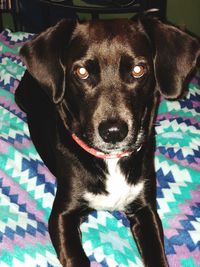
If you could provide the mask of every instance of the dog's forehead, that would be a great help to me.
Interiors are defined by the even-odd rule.
[[[128,53],[133,53],[137,56],[145,56],[145,54],[149,54],[149,41],[144,31],[139,23],[124,19],[116,19],[118,20],[97,21],[93,21],[85,23],[77,24],[74,32],[73,37],[79,37],[79,42],[81,38],[84,44],[89,44],[87,48],[92,50],[96,53],[111,53],[111,51],[116,54],[116,52],[120,53],[125,51]]]
[[[115,20],[104,20],[94,21],[90,21],[83,23],[77,23],[76,29],[75,30],[75,34],[79,34],[95,39],[96,41],[101,39],[108,38],[112,38],[118,35],[122,36],[126,34],[130,28],[131,27],[132,27],[134,23],[133,24],[130,20],[122,19],[117,19]]]

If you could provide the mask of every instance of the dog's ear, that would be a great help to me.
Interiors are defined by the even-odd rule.
[[[186,83],[190,73],[194,70],[197,63],[197,60],[200,55],[200,45],[199,41],[195,38],[186,33],[179,29],[171,25],[165,24],[161,22],[156,19],[150,18],[144,18],[140,20],[140,21],[145,32],[147,34],[154,49],[154,63],[155,73],[156,79],[160,93],[166,98],[171,99],[175,99],[181,96],[184,91]]]
[[[20,53],[22,60],[26,66],[29,73],[38,81],[41,86],[46,92],[54,103],[59,103],[62,99],[64,95],[65,89],[65,69],[62,63],[62,59],[64,51],[66,50],[75,24],[75,22],[64,20],[62,20],[54,26],[48,29],[37,36],[32,40],[28,42],[21,48]]]

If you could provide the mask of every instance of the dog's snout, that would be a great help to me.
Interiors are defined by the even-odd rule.
[[[99,126],[98,130],[101,137],[104,141],[104,142],[109,143],[116,144],[114,143],[120,142],[124,140],[128,133],[128,126],[126,122],[120,120],[110,119],[111,120],[102,121]]]

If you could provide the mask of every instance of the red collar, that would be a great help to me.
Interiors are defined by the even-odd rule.
[[[104,159],[108,159],[121,158],[127,156],[128,156],[133,152],[126,151],[128,152],[120,152],[109,154],[107,154],[103,152],[96,150],[95,149],[90,147],[81,140],[73,133],[72,136],[73,140],[82,148],[89,153],[96,157]]]

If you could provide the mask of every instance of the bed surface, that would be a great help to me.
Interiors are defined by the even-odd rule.
[[[19,47],[33,36],[26,33],[14,33],[6,30],[0,34],[0,267],[56,267],[60,266],[51,243],[47,229],[47,224],[56,190],[55,178],[48,170],[37,153],[31,141],[26,121],[26,116],[17,106],[14,101],[14,92],[22,77],[25,69],[18,55]],[[156,123],[156,143],[155,162],[157,177],[157,195],[158,211],[164,227],[166,252],[171,267],[200,267],[200,88],[200,77],[196,74],[190,82],[187,97],[179,101],[170,101],[162,100],[159,107],[159,112]],[[108,212],[93,212],[81,226],[83,237],[84,248],[91,261],[93,266],[112,267],[143,267],[142,262],[129,230],[129,224],[124,214],[116,211],[112,213]]]

